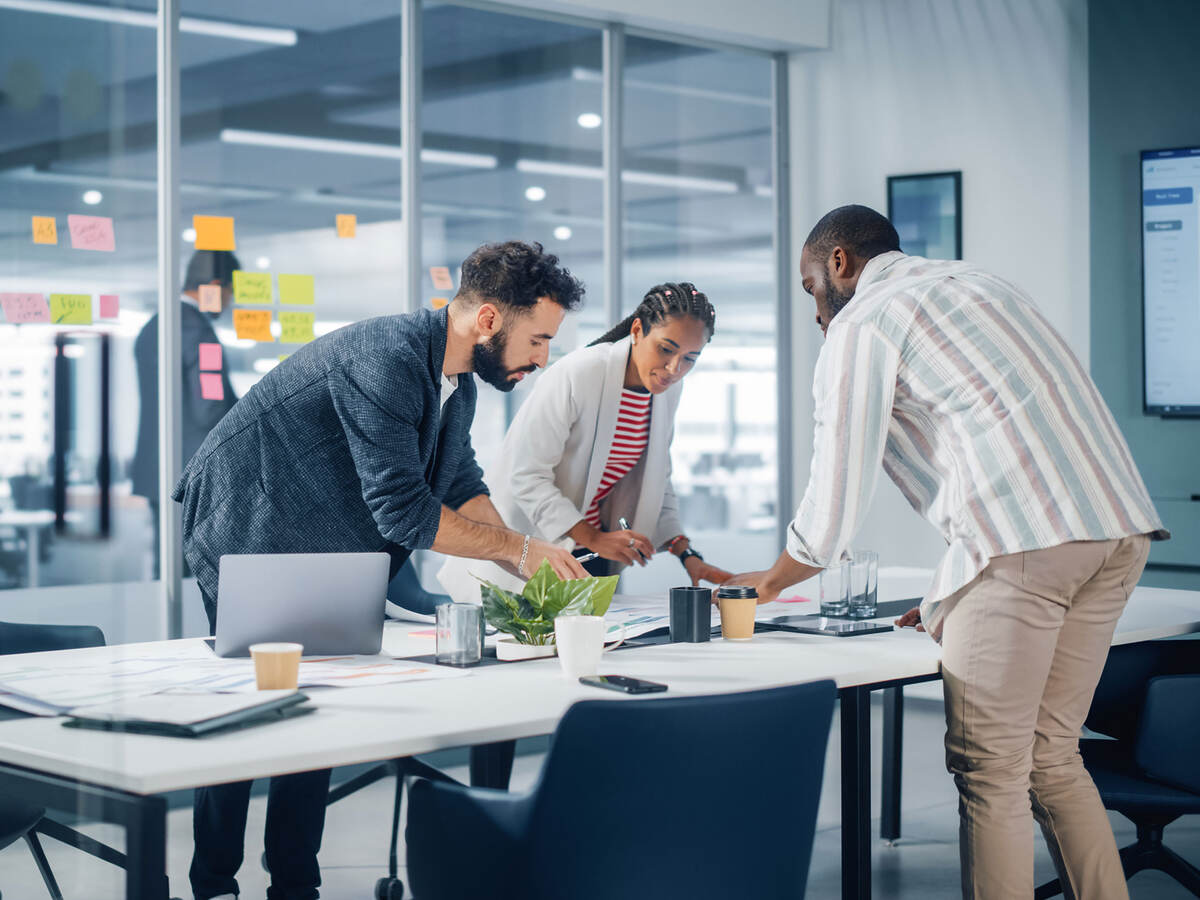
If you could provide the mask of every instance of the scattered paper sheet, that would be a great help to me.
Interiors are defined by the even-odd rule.
[[[267,272],[247,272],[239,270],[233,270],[233,286],[236,303],[261,304],[269,304],[273,302],[271,273]]]
[[[440,266],[430,268],[430,273],[434,288],[438,290],[452,291],[454,287],[453,281],[448,267]]]
[[[198,304],[200,311],[220,314],[222,310],[222,289],[220,285],[200,285],[198,289]]]
[[[280,311],[279,316],[281,327],[280,343],[306,343],[314,340],[315,313]]]
[[[5,316],[9,324],[50,323],[50,312],[44,295],[37,293],[0,293],[0,305],[3,309]]]
[[[252,310],[234,309],[233,314],[233,322],[238,339],[247,339],[262,342],[275,342],[270,328],[272,314],[272,310]]]
[[[310,275],[288,274],[280,274],[278,277],[280,302],[284,304],[303,305],[312,305],[315,301],[314,277]]]
[[[111,252],[115,251],[115,236],[112,218],[107,217],[76,215],[67,215],[72,248],[76,249]]]
[[[222,359],[222,345],[219,343],[201,343],[198,345],[199,355],[199,369],[207,371],[221,371],[223,362]]]
[[[101,294],[99,297],[99,317],[105,319],[115,319],[119,317],[119,295],[111,294]]]
[[[201,387],[201,394],[203,399],[220,401],[224,399],[223,381],[220,374],[211,372],[201,372],[199,375]]]
[[[352,214],[336,214],[336,224],[337,234],[339,238],[356,238],[356,215]]]
[[[33,243],[38,244],[45,244],[52,245],[57,244],[56,218],[52,217],[32,216],[32,227]]]
[[[84,324],[89,325],[93,323],[92,302],[92,296],[87,294],[50,294],[50,313],[51,321],[56,324]]]
[[[233,217],[205,216],[195,215],[193,219],[193,228],[196,232],[195,249],[200,250],[225,250],[232,251],[236,249],[234,229],[234,221]]]

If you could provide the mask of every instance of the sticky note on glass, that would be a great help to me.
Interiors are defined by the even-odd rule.
[[[229,217],[195,215],[193,219],[193,228],[196,232],[195,249],[200,250],[224,250],[231,251],[235,250],[234,219]]]
[[[224,395],[223,384],[221,375],[217,373],[205,372],[199,374],[201,389],[201,395],[203,399],[212,400],[224,400]]]
[[[279,315],[281,327],[280,343],[306,343],[312,341],[315,337],[314,333],[315,313],[309,313],[281,311]]]
[[[68,223],[72,247],[76,249],[111,252],[115,251],[115,236],[112,218],[107,217],[76,215],[68,215]]]
[[[101,294],[99,297],[99,317],[105,319],[114,319],[119,317],[119,295],[107,294]]]
[[[234,309],[233,316],[235,331],[239,339],[247,339],[262,342],[275,342],[270,329],[272,313],[270,310],[246,310]]]
[[[280,302],[284,304],[297,304],[312,305],[315,300],[314,280],[312,275],[280,274],[278,277]]]
[[[269,304],[273,302],[271,273],[267,272],[246,272],[239,270],[233,270],[233,283],[235,300],[239,303],[258,304]]]
[[[336,224],[337,234],[339,238],[356,238],[356,215],[352,214],[336,214]]]
[[[38,244],[57,244],[56,218],[52,217],[32,216],[32,225],[33,243]]]
[[[438,310],[448,305],[449,299],[445,297],[435,297],[431,298],[432,309]]]
[[[6,320],[11,324],[42,323],[50,322],[49,308],[44,295],[35,293],[0,293],[0,305],[3,309]]]
[[[201,343],[198,345],[199,353],[199,370],[218,371],[222,370],[222,345],[219,343],[210,343]]]
[[[219,313],[222,311],[222,289],[220,285],[200,285],[198,288],[198,304],[199,308],[202,312]]]
[[[454,290],[453,281],[450,274],[449,267],[442,267],[431,267],[429,271],[431,276],[434,288],[438,290]]]
[[[87,294],[50,294],[50,313],[51,321],[55,324],[93,324],[92,305],[92,296]]]

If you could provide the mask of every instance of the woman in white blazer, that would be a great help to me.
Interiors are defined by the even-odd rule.
[[[671,481],[670,445],[684,378],[713,334],[716,313],[706,297],[687,282],[655,286],[631,315],[590,345],[570,353],[540,375],[530,395],[518,411],[504,439],[499,458],[484,476],[493,503],[508,527],[565,546],[593,551],[601,557],[587,566],[595,574],[606,574],[635,562],[643,565],[659,549],[678,556],[693,584],[726,581],[731,574],[708,563],[691,547],[680,522]],[[490,562],[450,558],[438,574],[443,586],[455,601],[479,602],[479,578],[519,591],[522,582]],[[622,517],[630,523],[628,528],[618,527]]]

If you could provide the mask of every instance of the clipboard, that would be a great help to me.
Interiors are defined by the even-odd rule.
[[[267,700],[257,695],[197,695],[159,694],[123,702],[73,710],[63,723],[64,727],[175,737],[194,738],[277,722],[315,712],[316,706],[306,705],[308,696],[296,691],[278,692]],[[205,700],[192,715],[180,710],[182,696],[201,697]]]

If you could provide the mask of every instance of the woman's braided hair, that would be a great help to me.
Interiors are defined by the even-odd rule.
[[[641,320],[643,333],[648,333],[654,326],[662,324],[668,319],[685,316],[694,318],[706,327],[710,340],[715,330],[715,310],[705,294],[698,291],[693,284],[686,282],[655,285],[644,297],[634,312],[588,346],[614,342],[630,334],[633,320]]]

